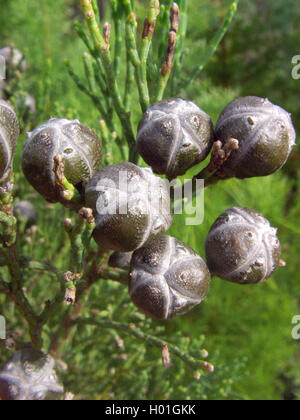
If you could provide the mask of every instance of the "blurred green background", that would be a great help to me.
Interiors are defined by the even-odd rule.
[[[241,287],[214,278],[208,299],[188,315],[168,322],[163,328],[170,341],[180,340],[190,345],[189,338],[199,344],[206,335],[205,345],[217,370],[212,378],[203,377],[198,383],[181,363],[176,366],[176,372],[163,371],[153,350],[141,345],[128,344],[127,359],[110,356],[114,351],[109,334],[98,338],[94,348],[88,341],[85,348],[79,338],[68,351],[67,362],[72,367],[65,380],[70,389],[86,398],[115,398],[270,399],[300,399],[300,341],[294,341],[291,336],[293,316],[300,314],[300,244],[299,151],[297,147],[285,169],[271,177],[241,181],[230,180],[205,191],[205,223],[197,227],[185,227],[182,217],[176,217],[170,233],[191,246],[202,255],[206,236],[211,225],[224,209],[237,205],[257,209],[278,228],[287,268],[278,270],[272,278],[262,285]],[[233,24],[210,64],[187,91],[178,92],[178,96],[193,100],[216,120],[219,114],[229,101],[236,97],[251,94],[266,97],[292,113],[297,133],[300,129],[300,81],[292,78],[292,57],[300,54],[300,3],[295,0],[242,0]],[[37,98],[39,111],[35,123],[40,123],[50,116],[77,118],[98,131],[99,115],[89,99],[75,87],[64,66],[64,59],[68,58],[78,74],[84,74],[81,56],[85,48],[72,29],[72,20],[82,18],[76,0],[0,0],[0,47],[12,43],[25,54],[29,66],[22,88]],[[189,69],[201,62],[208,42],[217,30],[230,2],[226,0],[189,0],[189,22],[184,64],[182,72],[189,74]],[[55,221],[65,213],[60,209],[49,210],[25,182],[20,171],[19,159],[25,137],[23,132],[15,164],[18,183],[17,197],[30,198],[38,206],[41,222],[41,236],[52,242],[51,247],[29,251],[50,256],[55,247],[56,229]],[[116,299],[128,306],[128,296],[119,285],[109,284],[97,288],[90,301],[90,307],[105,311],[116,304]],[[162,327],[158,322],[141,320],[147,328],[159,331]],[[142,115],[136,104],[133,112],[136,123]],[[78,372],[83,377],[81,385],[76,382]],[[139,7],[142,17],[144,2],[139,1]],[[114,162],[121,160],[116,150]],[[115,310],[115,317],[125,315]],[[89,380],[91,370],[96,374]],[[88,361],[84,358],[84,353],[89,354]],[[121,321],[130,322],[130,316]]]

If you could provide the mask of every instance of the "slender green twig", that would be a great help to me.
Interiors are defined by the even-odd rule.
[[[127,48],[131,61],[135,68],[136,69],[138,69],[140,65],[140,59],[138,51],[137,46],[135,35],[135,26],[136,18],[134,13],[132,13],[128,16],[126,24],[126,32]]]
[[[107,110],[105,109],[103,104],[97,95],[96,95],[91,91],[90,91],[84,83],[80,78],[80,77],[76,75],[71,66],[69,61],[65,59],[65,64],[68,72],[74,82],[80,90],[90,97],[99,111],[102,117],[102,118],[106,118],[106,116]]]
[[[43,327],[48,322],[52,315],[56,313],[60,306],[64,301],[67,284],[66,283],[64,277],[62,273],[60,273],[56,275],[60,285],[60,286],[59,290],[52,302],[50,301],[46,302],[45,308],[42,312],[39,317],[39,320],[41,331]]]
[[[99,270],[99,278],[105,280],[111,280],[116,281],[123,284],[128,285],[128,272],[124,270],[107,267],[107,268]]]
[[[150,102],[149,92],[147,82],[147,78],[146,74],[143,70],[142,62],[138,51],[136,37],[136,18],[135,13],[131,12],[127,18],[126,25],[126,35],[127,49],[132,63],[135,69],[135,73],[136,77],[140,103],[142,111],[145,112],[149,106]]]
[[[83,53],[83,59],[85,72],[88,83],[88,87],[90,92],[94,95],[96,96],[96,85],[94,75],[94,71],[92,58],[87,52]]]
[[[92,231],[95,225],[91,210],[83,207],[79,212],[77,221],[74,226],[69,218],[64,221],[64,227],[69,236],[71,245],[70,258],[70,265],[72,268],[72,273],[71,271],[61,274],[63,273],[56,272],[58,280],[60,284],[60,289],[52,302],[47,302],[44,310],[40,316],[39,320],[41,327],[50,319],[51,315],[56,312],[60,305],[64,302],[68,304],[70,303],[74,304],[76,297],[76,284],[81,278],[83,274],[83,264],[84,256],[88,250]]]
[[[129,0],[122,0],[122,4],[127,17],[126,24],[126,40],[128,55],[135,69],[138,90],[139,94],[140,104],[143,112],[146,111],[150,104],[150,97],[147,78],[147,63],[157,18],[160,9],[158,0],[148,0],[148,7],[147,16],[144,22],[144,26],[140,48],[139,50],[137,46],[136,26],[137,26],[135,13]]]
[[[119,18],[116,22],[115,31],[115,37],[116,37],[115,42],[115,46],[114,55],[115,53],[114,60],[114,66],[116,77],[118,77],[120,73],[121,65],[122,44],[122,22]]]
[[[87,35],[85,31],[84,30],[83,26],[80,22],[76,21],[75,21],[73,25],[75,30],[76,31],[78,36],[79,36],[86,46],[92,56],[96,57],[96,53],[95,48],[93,43]]]
[[[134,78],[136,69],[140,62],[135,39],[134,34],[135,26],[131,27],[131,22],[127,21],[126,23],[125,32],[126,50],[127,68],[125,85],[124,100],[125,109],[128,115],[132,114],[130,109],[132,96],[132,91],[134,84],[135,79]],[[129,2],[125,3],[121,2],[127,16],[132,12],[131,6]]]
[[[158,18],[159,24],[160,38],[158,48],[158,60],[160,63],[164,61],[165,56],[165,52],[166,40],[168,36],[169,28],[169,18],[170,14],[169,11],[170,11],[173,0],[165,0],[160,6],[160,14]]]
[[[16,219],[13,214],[13,198],[12,191],[14,184],[14,175],[12,172],[4,186],[0,185],[0,225],[2,225],[2,230],[4,243],[0,245],[7,247],[11,247],[15,244],[16,240],[17,228],[17,223]]]
[[[103,159],[104,163],[106,166],[111,164],[112,162],[112,139],[110,134],[105,120],[100,120],[99,125],[101,133],[101,136],[103,148],[105,152]]]
[[[100,14],[97,0],[91,0],[93,9],[95,13],[95,16],[98,22],[100,23]]]
[[[37,348],[41,348],[43,343],[41,337],[38,317],[28,299],[27,298],[23,289],[24,278],[24,274],[21,268],[21,262],[16,252],[15,246],[17,231],[16,233],[17,225],[16,220],[13,214],[13,197],[12,193],[13,179],[13,174],[11,174],[10,181],[11,188],[3,191],[0,195],[0,222],[2,226],[5,248],[2,249],[3,256],[10,275],[10,283],[6,285],[2,283],[2,288],[5,286],[4,292],[9,295],[16,305],[19,311],[28,323],[32,344]]]
[[[19,311],[28,323],[31,339],[33,346],[39,349],[42,348],[43,342],[41,335],[41,328],[38,316],[35,312],[33,308],[27,298],[23,290],[23,272],[20,267],[19,262],[16,256],[14,245],[8,249],[7,261],[7,265],[10,273],[11,282],[8,286],[10,290],[6,292],[14,302]]]
[[[134,84],[134,81],[135,69],[130,59],[129,52],[127,48],[126,52],[127,64],[126,76],[125,87],[124,100],[124,104],[127,115],[130,115],[131,111],[131,106],[132,92]]]
[[[113,119],[113,106],[112,102],[106,82],[105,76],[102,76],[102,66],[101,61],[98,57],[97,59],[95,59],[93,63],[94,75],[95,80],[100,89],[102,94],[102,98],[101,99],[105,101],[106,105],[106,119],[108,123],[110,130],[115,130]]]
[[[63,320],[57,331],[53,336],[50,348],[52,352],[56,353],[60,347],[62,342],[67,341],[72,334],[73,328],[73,322],[82,312],[85,306],[85,303],[82,298],[89,292],[94,283],[100,279],[102,271],[107,267],[108,261],[108,255],[102,250],[98,250],[98,254],[91,253],[90,259],[88,256],[85,262],[87,267],[91,261],[91,265],[87,271],[86,269],[84,275],[85,279],[78,285],[76,295],[76,304],[71,312],[65,313]]]
[[[78,35],[82,40],[88,49],[89,52],[94,59],[93,64],[92,62],[93,67],[94,77],[97,84],[100,89],[104,100],[106,104],[106,109],[100,97],[94,94],[95,92],[88,90],[84,83],[75,73],[70,64],[67,60],[65,61],[67,68],[69,74],[79,89],[91,98],[100,113],[102,118],[106,118],[108,122],[109,127],[112,131],[116,131],[113,125],[113,108],[111,99],[107,85],[106,80],[105,70],[101,60],[98,56],[93,43],[86,34],[81,23],[75,21],[74,27]]]
[[[16,232],[15,228],[16,224],[16,220],[13,216],[1,211],[0,212],[0,223],[2,226],[3,231],[3,235],[5,246],[9,247],[13,245],[15,243],[16,239]]]
[[[104,72],[103,66],[101,60],[98,58],[96,58],[93,64],[94,70],[95,79],[99,86],[101,91],[104,96],[109,98],[108,92],[109,93],[106,82],[106,78]]]
[[[128,16],[130,15],[130,13],[134,12],[135,8],[133,2],[132,4],[131,0],[119,0],[122,5],[124,9],[124,11],[127,17]]]
[[[86,46],[89,52],[94,58],[96,62],[97,66],[98,81],[99,80],[101,80],[101,83],[99,85],[101,89],[103,94],[107,93],[106,83],[106,79],[105,70],[103,65],[101,59],[99,59],[98,55],[93,43],[90,39],[85,32],[82,24],[76,21],[74,24],[74,27],[78,35],[82,40]]]
[[[126,113],[119,89],[117,79],[114,73],[112,60],[109,46],[105,41],[97,23],[95,18],[95,14],[92,5],[89,0],[81,0],[82,9],[88,24],[95,48],[97,50],[102,61],[105,69],[107,81],[112,97],[115,109],[119,118],[126,138],[130,149],[130,161],[137,161],[137,154],[134,134],[131,122]]]
[[[149,54],[153,36],[156,24],[157,17],[160,12],[160,4],[158,0],[149,0],[148,9],[148,15],[144,22],[144,26],[142,35],[142,39],[140,49],[140,59],[141,61],[140,66],[141,82],[147,85],[147,62]],[[148,100],[149,98],[149,91],[148,93]],[[149,100],[148,105],[149,107]]]
[[[123,24],[122,23],[122,9],[121,9],[119,1],[115,0],[111,0],[111,5],[112,15],[114,23],[115,34],[114,57],[114,70],[116,77],[118,77],[120,73],[121,64],[122,46],[123,42],[122,35]]]
[[[92,210],[87,208],[83,208],[79,211],[79,215],[74,226],[72,222],[67,219],[68,223],[66,221],[64,224],[65,229],[69,236],[71,245],[70,260],[71,258],[70,264],[73,273],[82,275],[83,269],[83,264],[84,256],[88,250],[89,244],[91,237],[92,232],[95,226],[95,222],[93,217]]]

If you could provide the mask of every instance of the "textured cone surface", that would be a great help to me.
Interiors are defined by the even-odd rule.
[[[31,349],[25,349],[15,353],[13,357],[8,361],[0,372],[0,399],[5,400],[60,400],[63,396],[64,390],[57,377],[54,367],[55,364],[52,358],[39,351]]]
[[[270,175],[280,169],[286,162],[295,144],[296,136],[295,130],[289,113],[280,107],[273,104],[266,99],[252,96],[237,99],[230,103],[221,114],[218,120],[216,128],[215,139],[220,140],[224,143],[231,138],[239,140],[239,149],[232,153],[219,172],[219,176],[223,178],[237,177],[242,179],[245,178]]]
[[[15,113],[11,106],[4,100],[0,100],[0,181],[6,178],[8,170],[9,170],[12,164],[12,160],[16,149],[17,141],[19,134],[19,124]]]
[[[52,118],[29,134],[28,139],[23,149],[22,162],[23,171],[27,179],[34,188],[50,202],[56,202],[60,201],[60,194],[55,182],[55,177],[53,172],[54,160],[55,156],[59,155],[62,157],[64,165],[64,174],[68,181],[75,186],[85,181],[89,181],[99,168],[100,170],[102,156],[100,140],[95,132],[83,125],[77,120],[70,121],[63,119],[56,119]]]
[[[165,235],[161,235],[146,246],[135,252],[132,259],[131,266],[129,291],[132,300],[139,309],[149,316],[160,319],[168,319],[174,316],[184,314],[204,300],[209,290],[210,282],[210,274],[206,265],[202,258],[186,245],[174,238]]]
[[[131,163],[126,162],[106,167],[97,173],[87,185],[85,191],[86,205],[93,209],[96,222],[96,227],[93,234],[95,240],[101,247],[121,252],[130,252],[139,248],[159,234],[164,232],[171,226],[172,220],[169,192],[164,181],[154,176],[151,170],[147,168],[141,168]]]
[[[277,230],[271,227],[269,222],[258,213],[253,210],[245,208],[233,208],[228,210],[218,218],[212,227],[208,235],[206,242],[206,253],[208,266],[212,274],[229,281],[242,284],[261,283],[271,276],[278,267],[280,263],[281,250],[279,241],[277,237]]]
[[[179,99],[169,99],[157,103],[151,106],[144,115],[139,125],[137,139],[137,147],[139,152],[143,158],[152,168],[157,174],[165,174],[171,179],[184,174],[189,169],[206,158],[212,146],[213,138],[213,128],[211,118],[193,103]]]

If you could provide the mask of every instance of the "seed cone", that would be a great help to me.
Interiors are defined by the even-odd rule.
[[[236,207],[228,210],[218,218],[212,227],[208,235],[206,242],[206,253],[208,266],[212,274],[228,281],[241,284],[253,284],[263,282],[269,278],[280,265],[281,248],[277,235],[277,229],[271,227],[269,221],[255,211],[247,208],[240,208]]]
[[[0,184],[7,180],[10,174],[12,167],[13,157],[15,153],[16,149],[17,141],[19,134],[19,125],[17,117],[12,107],[4,100],[0,100]]]
[[[209,153],[213,142],[213,126],[210,117],[192,102],[177,98],[161,101],[151,106],[144,115],[139,125],[137,139],[137,148],[142,157],[152,168],[155,173],[162,174],[166,174],[169,179],[185,174],[187,170],[205,159]]]
[[[54,368],[55,364],[54,360],[49,356],[42,352],[31,349],[25,349],[15,353],[13,357],[8,361],[0,372],[0,400],[60,400],[63,396],[63,388],[59,381]]]
[[[227,178],[236,177],[241,179],[260,176],[266,176],[272,174],[282,168],[286,162],[295,144],[296,136],[295,130],[289,113],[282,108],[271,103],[269,100],[253,96],[239,98],[230,103],[221,114],[216,125],[215,139],[220,141],[224,144],[231,138],[239,140],[239,149],[233,152],[217,174],[221,178]]]
[[[106,167],[98,172],[86,186],[85,195],[87,206],[93,209],[96,225],[93,235],[96,242],[104,248],[122,252],[131,252],[141,247],[153,238],[167,230],[172,225],[172,220],[169,191],[163,179],[154,176],[150,168],[141,168],[131,163],[126,162]]]
[[[53,170],[54,166],[54,158],[59,155],[62,159],[64,166],[64,175],[69,182],[75,186],[79,187],[82,183],[88,181],[100,169],[102,156],[100,140],[95,132],[86,126],[82,125],[78,120],[73,120],[59,119],[51,118],[51,119],[28,134],[28,138],[23,150],[22,161],[23,172],[30,183],[46,200],[53,203],[61,201],[60,191],[56,183]]]
[[[169,236],[161,235],[146,246],[138,250],[134,253],[132,258],[129,291],[132,300],[138,308],[150,317],[161,319],[168,319],[178,315],[184,314],[203,301],[208,294],[210,283],[210,274],[205,263],[198,254],[185,244]]]

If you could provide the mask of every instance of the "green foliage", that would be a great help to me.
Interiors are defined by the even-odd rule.
[[[299,345],[291,339],[291,319],[299,310],[297,275],[299,271],[299,224],[300,200],[297,191],[300,186],[297,172],[282,173],[267,178],[241,181],[230,180],[205,191],[205,223],[201,226],[184,228],[184,216],[175,218],[170,234],[187,243],[203,256],[205,237],[211,225],[224,210],[235,205],[250,207],[262,212],[278,228],[287,268],[279,270],[267,283],[253,287],[239,287],[214,278],[208,300],[184,317],[163,323],[147,319],[130,302],[126,285],[108,279],[119,273],[103,273],[96,282],[89,270],[98,250],[93,243],[86,256],[88,268],[78,286],[78,293],[85,289],[75,310],[62,304],[56,305],[43,330],[44,350],[49,351],[59,359],[66,390],[74,393],[78,399],[282,399],[290,391],[295,398],[300,379],[296,366],[299,359]],[[34,119],[26,123],[20,139],[14,165],[16,182],[15,199],[29,199],[38,208],[39,224],[36,232],[20,234],[16,251],[23,263],[24,289],[30,304],[38,313],[44,310],[46,301],[53,301],[61,291],[61,274],[73,268],[74,261],[70,260],[70,241],[62,223],[66,217],[76,219],[74,214],[58,205],[47,205],[28,185],[20,169],[20,157],[26,132],[52,115],[57,117],[78,118],[103,136],[98,123],[100,118],[106,119],[91,96],[77,89],[63,61],[68,60],[71,68],[90,92],[97,81],[86,77],[89,73],[89,57],[81,58],[87,49],[74,30],[72,22],[77,19],[82,26],[83,20],[77,1],[51,2],[47,0],[16,0],[12,2],[0,0],[0,42],[4,45],[13,42],[26,56],[30,68],[22,80],[21,89],[34,95],[38,102],[38,111]],[[237,21],[221,45],[218,55],[187,89],[179,89],[191,70],[202,63],[231,3],[226,1],[189,0],[188,5],[189,23],[185,45],[179,40],[179,50],[165,95],[182,96],[195,102],[216,120],[224,106],[240,93],[251,93],[266,96],[295,112],[300,111],[287,76],[278,54],[276,65],[267,69],[261,64],[263,52],[257,61],[250,54],[257,42],[256,35],[266,40],[271,34],[284,33],[290,18],[284,2],[279,1],[270,26],[260,25],[253,31],[255,2],[242,1]],[[197,369],[193,369],[171,352],[172,366],[167,369],[162,366],[160,350],[146,341],[144,337],[139,339],[131,333],[132,324],[144,334],[178,346],[183,353],[202,360],[201,348],[206,347],[217,371],[213,374],[203,373],[199,381]],[[148,66],[150,93],[155,91],[155,79],[150,79],[153,72],[157,75],[164,56],[169,27],[168,13],[159,16],[157,33],[162,35],[154,38]],[[31,339],[27,326],[11,299],[2,294],[0,298],[0,312],[8,321],[8,328],[18,346]],[[124,133],[115,110],[111,119],[113,126],[109,127],[107,147],[112,141],[111,164],[127,159],[127,146],[120,147]],[[142,113],[138,98],[143,94],[134,84],[128,104],[134,134]],[[127,330],[75,323],[79,311],[83,319],[91,318],[127,324]],[[126,90],[126,49],[123,44],[120,62],[113,60],[124,99]],[[145,2],[140,0],[137,4],[137,22],[140,29],[145,13]],[[94,95],[101,100],[108,113],[109,107],[97,83]],[[10,352],[0,346],[0,365],[8,358]],[[1,267],[1,280],[8,282],[10,277],[7,267]],[[112,28],[111,40],[113,57],[118,45]],[[293,48],[297,29],[296,25],[287,42]],[[285,82],[290,88],[282,98],[283,89],[276,87]],[[264,49],[274,57],[271,40]],[[248,52],[250,64],[245,65],[242,56]],[[112,22],[110,11],[106,7],[105,18]],[[112,133],[115,127],[118,137],[118,143]],[[252,48],[247,46],[250,31]],[[179,31],[185,33],[184,20]],[[49,263],[57,269],[49,271]],[[254,3],[249,12],[248,3]]]
[[[299,103],[298,99],[300,90],[299,82],[291,77],[292,67],[292,58],[299,54],[297,41],[300,35],[299,23],[300,13],[300,3],[292,0],[264,1],[254,0],[243,0],[240,5],[239,13],[231,29],[231,36],[226,38],[218,51],[214,61],[208,66],[208,71],[215,83],[227,86],[240,86],[242,95],[254,94],[260,96],[268,96],[270,100],[293,112],[293,118],[298,129],[300,125]]]

